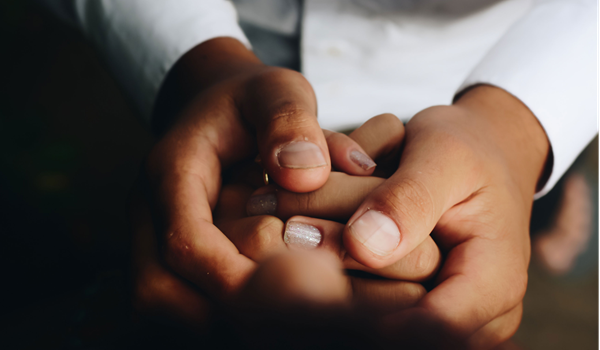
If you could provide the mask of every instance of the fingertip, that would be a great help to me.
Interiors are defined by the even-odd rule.
[[[274,185],[267,185],[269,186],[262,187],[258,189],[251,195],[246,204],[246,212],[248,216],[271,215],[275,215],[277,209],[278,203],[277,190]]]
[[[377,164],[367,154],[356,149],[354,149],[348,152],[348,157],[350,161],[363,170],[365,175],[369,175],[372,174]]]
[[[317,248],[331,252],[340,258],[341,260],[344,250],[341,244],[341,236],[344,226],[338,222],[297,215],[291,217],[287,220],[284,235],[284,239],[288,247],[304,249],[308,248],[311,250]]]
[[[398,254],[399,247],[402,242],[402,236],[397,224],[389,217],[383,213],[376,210],[368,209],[351,219],[344,229],[343,242],[348,252],[354,259],[368,267],[377,269],[385,267],[393,263],[402,257]]]
[[[322,149],[319,146],[312,142],[306,141],[293,141],[283,146],[275,152],[278,164],[281,168],[294,169],[309,169],[323,167],[328,164],[328,160]]]
[[[314,143],[305,137],[304,140],[288,142],[281,145],[268,147],[264,155],[261,151],[261,156],[266,173],[266,179],[270,183],[275,183],[285,189],[293,192],[300,193],[310,192],[318,189],[325,184],[329,176],[331,169],[329,153],[324,137],[319,130],[319,135]]]
[[[360,145],[349,137],[343,134],[324,130],[331,158],[332,165],[336,169],[351,175],[362,176],[368,176],[373,173],[377,164],[375,162]]]

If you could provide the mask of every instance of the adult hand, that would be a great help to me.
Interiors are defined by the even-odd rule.
[[[166,130],[147,158],[145,172],[159,243],[162,243],[165,262],[178,274],[199,287],[210,296],[223,300],[235,294],[253,271],[256,263],[241,254],[213,223],[212,215],[220,190],[222,169],[255,154],[257,147],[264,166],[275,181],[283,187],[296,192],[304,192],[318,189],[326,180],[330,171],[330,159],[325,139],[316,119],[316,102],[311,86],[299,73],[285,69],[265,66],[238,41],[228,38],[217,38],[201,44],[188,53],[177,63],[166,82],[164,95],[185,98],[169,113],[163,111],[156,118]],[[158,110],[162,110],[159,98]]]

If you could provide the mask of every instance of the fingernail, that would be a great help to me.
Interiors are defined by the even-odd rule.
[[[287,168],[295,168],[299,169],[310,168],[325,166],[326,162],[321,150],[318,146],[310,142],[301,141],[297,142],[293,142],[283,147],[279,152],[277,156],[279,161],[280,166]]]
[[[374,253],[381,256],[387,255],[393,252],[397,247],[400,241],[400,233],[395,222],[385,215],[377,211],[371,210],[367,210],[361,217],[351,224],[349,228],[351,233],[357,240]]]
[[[350,160],[365,170],[369,170],[377,165],[369,156],[359,151],[355,150],[354,150],[350,152]]]
[[[277,207],[277,197],[275,193],[267,193],[263,194],[251,196],[247,203],[247,212],[248,216],[269,215],[274,215],[276,211]]]
[[[318,246],[322,239],[322,235],[320,231],[317,227],[299,222],[289,221],[286,226],[284,236],[284,242],[289,245],[299,248],[304,249],[313,249]]]

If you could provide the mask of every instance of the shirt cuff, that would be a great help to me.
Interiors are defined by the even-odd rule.
[[[237,23],[237,14],[231,2],[222,0],[97,0],[75,0],[76,21],[89,39],[91,39],[105,57],[114,74],[139,109],[145,121],[149,123],[158,91],[168,72],[180,57],[194,47],[203,42],[216,37],[231,37],[237,39],[250,49],[250,44]]]
[[[546,133],[550,143],[554,159],[551,175],[542,189],[534,196],[539,199],[550,190],[567,170],[579,154],[597,133],[597,99],[596,0],[554,0],[552,1],[538,1],[522,19],[515,23],[475,68],[458,90],[459,92],[470,86],[478,84],[489,84],[502,88],[521,100],[536,116]]]

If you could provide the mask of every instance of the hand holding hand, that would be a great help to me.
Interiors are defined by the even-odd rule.
[[[429,108],[416,115],[406,126],[406,135],[398,169],[387,181],[359,182],[334,173],[323,187],[313,193],[297,194],[282,190],[277,192],[277,215],[285,217],[291,213],[317,215],[338,219],[352,215],[344,232],[344,246],[356,261],[375,270],[406,259],[426,240],[433,238],[445,254],[445,259],[431,291],[413,308],[386,319],[380,326],[392,338],[407,344],[416,338],[415,346],[450,347],[453,343],[459,348],[469,347],[476,349],[492,347],[509,338],[516,330],[520,321],[530,255],[529,226],[531,207],[536,188],[544,182],[544,170],[549,158],[549,145],[544,132],[531,112],[518,100],[501,89],[489,86],[478,86],[464,94],[454,105]],[[434,329],[437,337],[430,336]]]

